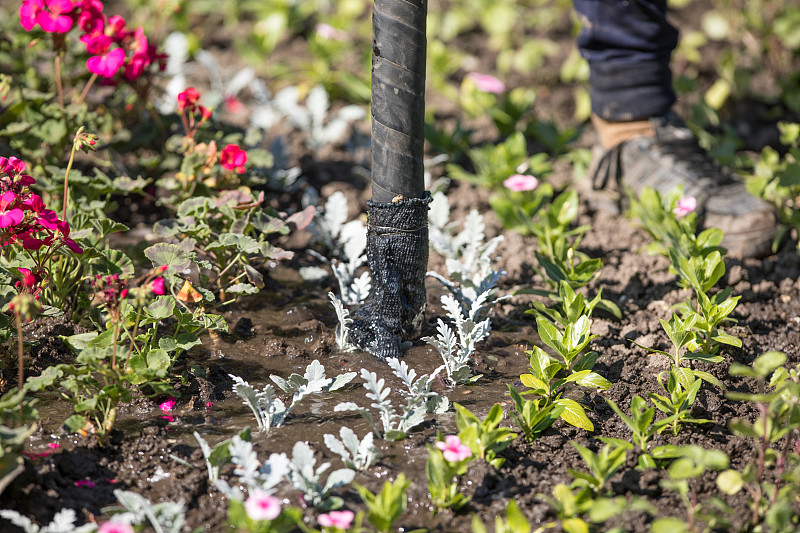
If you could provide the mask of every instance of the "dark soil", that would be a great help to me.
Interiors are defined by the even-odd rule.
[[[82,521],[105,520],[103,509],[115,503],[114,489],[134,490],[154,502],[183,500],[188,510],[186,532],[199,527],[208,532],[223,532],[227,503],[208,481],[203,457],[190,433],[197,430],[213,443],[256,423],[231,390],[230,372],[261,388],[271,375],[300,372],[316,358],[333,374],[364,367],[390,376],[389,369],[366,354],[340,354],[333,339],[336,318],[325,297],[333,282],[304,284],[292,268],[314,261],[301,251],[309,238],[295,235],[291,243],[297,254],[291,263],[272,271],[265,290],[226,314],[231,334],[205,339],[203,348],[181,358],[176,369],[179,373],[199,365],[205,374],[188,373],[177,389],[182,393],[174,413],[161,413],[153,400],[140,400],[122,407],[118,429],[103,447],[94,438],[64,434],[58,424],[70,413],[55,401],[41,403],[42,427],[32,438],[25,470],[2,494],[2,507],[18,510],[45,525],[61,507],[74,507]],[[648,354],[631,342],[666,350],[668,340],[658,320],[668,318],[670,306],[687,297],[668,272],[666,259],[641,253],[649,238],[619,216],[595,211],[583,204],[579,223],[593,226],[581,243],[581,250],[605,263],[602,274],[589,290],[616,302],[624,313],[621,321],[600,315],[593,321],[594,347],[601,355],[596,369],[614,384],[607,393],[587,393],[582,399],[596,428],[591,434],[559,422],[532,444],[519,437],[501,454],[507,461],[498,471],[483,463],[474,463],[461,483],[471,501],[464,512],[432,515],[425,476],[426,444],[455,429],[453,413],[429,421],[401,443],[379,442],[383,457],[369,474],[359,474],[355,480],[377,492],[384,481],[403,472],[414,482],[409,492],[409,510],[400,521],[401,531],[423,528],[439,531],[468,531],[472,512],[490,524],[513,498],[536,528],[556,519],[545,499],[557,484],[573,482],[568,469],[586,469],[570,440],[597,449],[596,436],[630,439],[630,432],[604,401],[607,397],[626,409],[632,396],[660,391],[654,375],[668,368],[668,360]],[[752,390],[752,382],[727,375],[730,362],[749,363],[768,350],[784,350],[792,366],[800,362],[800,261],[791,244],[778,254],[763,260],[726,260],[727,274],[718,286],[731,286],[740,299],[731,332],[743,339],[743,348],[725,350],[723,364],[697,366],[714,374],[732,390]],[[517,297],[496,309],[492,320],[496,331],[484,342],[476,359],[477,370],[486,376],[476,385],[443,392],[483,417],[495,402],[511,408],[504,383],[516,383],[526,367],[525,349],[538,341],[532,316],[523,312],[530,307],[530,297]],[[726,427],[736,417],[752,419],[756,414],[750,406],[728,400],[723,392],[706,385],[701,391],[693,415],[714,421],[702,426],[686,425],[678,436],[659,435],[653,444],[694,444],[727,452],[733,467],[742,468],[756,453],[749,442],[731,434]],[[340,397],[333,395],[320,402],[297,409],[285,428],[273,429],[269,435],[253,434],[260,457],[290,449],[295,440],[307,440],[324,460],[340,464],[322,444],[322,435],[346,424],[367,431],[359,419],[332,412]],[[651,513],[631,512],[615,518],[603,527],[622,526],[628,531],[645,532],[656,516],[687,516],[679,495],[661,488],[665,470],[638,471],[632,453],[627,465],[611,481],[613,494],[647,501]],[[369,194],[341,147],[325,153],[325,159],[309,154],[295,154],[308,182],[318,187],[324,197],[339,189],[347,193],[354,216]],[[535,241],[505,232],[496,263],[507,271],[503,291],[541,283],[533,269]],[[70,323],[50,324],[30,353],[32,374],[70,359],[57,335],[78,333]],[[448,193],[454,218],[460,219],[473,208],[485,215],[489,237],[500,233],[485,192],[456,182]],[[541,112],[568,124],[573,108],[562,87],[555,85],[542,95]],[[431,348],[418,341],[405,358],[419,373],[433,370],[439,358]],[[431,279],[425,336],[434,334],[441,290]],[[692,482],[698,494],[716,492],[713,473]],[[737,515],[729,517],[734,525],[743,523],[749,513],[744,501],[729,499]],[[357,493],[350,488],[342,494],[349,509],[362,509]],[[751,108],[740,108],[732,123],[752,125]],[[756,145],[771,137],[759,129],[746,140]],[[569,182],[572,168],[559,168],[554,181]],[[430,268],[444,274],[443,260],[431,253]],[[565,43],[570,40],[567,23],[555,31]],[[348,400],[363,397],[359,386],[347,390]],[[296,494],[284,492],[285,503],[300,504]],[[286,196],[282,208],[288,209],[297,198]],[[678,17],[691,21],[693,12],[686,9]],[[0,520],[0,531],[18,531]],[[581,141],[584,147],[591,143],[590,131]],[[53,452],[47,445],[53,441],[62,446]],[[281,61],[280,51],[270,60]]]

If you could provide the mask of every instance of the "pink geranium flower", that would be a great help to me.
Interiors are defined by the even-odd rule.
[[[186,108],[193,109],[199,99],[200,95],[198,91],[194,87],[190,87],[185,90],[177,95],[177,107],[178,111],[182,111]]]
[[[12,191],[6,191],[0,198],[0,228],[6,228],[18,225],[22,220],[24,216],[22,209],[16,208],[8,210],[8,207],[16,201],[16,194]]]
[[[484,92],[495,94],[500,94],[506,91],[505,83],[494,76],[473,72],[466,75],[475,85],[478,90]]]
[[[98,533],[133,533],[135,531],[131,525],[124,523],[111,521],[103,523],[98,529]]]
[[[141,26],[134,33],[133,43],[129,46],[133,53],[131,59],[126,63],[125,68],[124,77],[130,81],[134,80],[144,73],[145,69],[149,66],[151,60],[149,52],[149,46],[147,38],[144,33]]]
[[[456,435],[449,435],[445,437],[445,441],[439,441],[436,443],[436,447],[443,452],[444,459],[450,462],[459,462],[471,456],[472,454],[471,449],[467,446],[461,443],[460,438]]]
[[[103,54],[90,57],[87,61],[87,69],[91,72],[105,78],[109,78],[113,77],[124,63],[125,55],[125,51],[120,48],[114,48]]]
[[[20,17],[20,23],[26,31],[31,31],[37,23],[36,20],[37,13],[42,10],[44,6],[43,0],[25,0],[20,7],[19,13]]]
[[[278,517],[281,512],[280,503],[278,499],[262,491],[256,489],[248,498],[244,504],[247,515],[253,520],[272,520]]]
[[[63,34],[68,32],[72,27],[74,23],[70,13],[74,6],[72,0],[45,0],[45,5],[47,9],[40,10],[36,15],[36,21],[43,30],[48,33],[56,33]]]
[[[247,161],[247,153],[237,145],[233,144],[228,144],[222,149],[220,156],[220,163],[225,169],[234,170],[238,173],[242,174],[245,170],[244,166]]]
[[[694,211],[697,207],[697,202],[695,197],[691,196],[687,196],[680,199],[677,203],[676,207],[672,211],[673,214],[678,217],[682,217]]]
[[[533,176],[519,174],[515,174],[504,180],[503,184],[509,190],[517,192],[528,191],[535,189],[539,183],[538,179]]]
[[[152,281],[151,286],[152,292],[156,295],[165,295],[165,281],[163,277],[157,277]]]
[[[345,530],[350,527],[351,524],[354,517],[354,512],[347,510],[342,511],[332,511],[326,514],[322,514],[318,516],[318,521],[321,526]]]

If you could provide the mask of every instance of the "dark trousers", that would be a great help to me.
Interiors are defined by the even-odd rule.
[[[593,112],[606,120],[617,121],[638,119],[665,114],[676,101],[669,64],[671,53],[677,45],[678,31],[666,19],[667,0],[572,0],[582,23],[582,30],[577,42],[582,56],[588,60],[590,67],[590,92]]]

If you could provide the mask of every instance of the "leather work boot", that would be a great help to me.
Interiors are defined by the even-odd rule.
[[[595,157],[588,173],[592,190],[589,202],[600,208],[619,210],[627,189],[637,196],[648,186],[663,195],[682,185],[684,194],[696,197],[698,220],[701,228],[716,227],[724,232],[722,244],[733,257],[762,257],[770,254],[772,242],[778,230],[778,218],[773,206],[749,193],[740,177],[714,160],[698,144],[697,139],[678,116],[671,112],[666,115],[629,123],[619,122],[607,122],[597,117],[593,118],[598,133],[599,143],[595,147]]]

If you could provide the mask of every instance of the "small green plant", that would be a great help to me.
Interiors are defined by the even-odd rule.
[[[648,407],[646,400],[637,395],[632,397],[630,403],[630,416],[626,415],[615,402],[608,398],[606,400],[615,412],[632,431],[632,439],[633,443],[639,450],[638,465],[640,469],[653,468],[656,466],[652,457],[649,453],[649,443],[653,436],[657,433],[657,429],[653,424],[655,409],[654,407]]]
[[[608,442],[596,453],[585,447],[575,442],[570,442],[577,451],[589,469],[589,473],[577,471],[573,469],[568,470],[575,480],[572,487],[586,487],[596,494],[601,494],[607,489],[607,485],[611,478],[625,463],[627,456],[627,452],[630,447],[628,443]]]
[[[554,423],[562,414],[567,407],[561,403],[551,403],[543,398],[539,398],[531,400],[523,397],[511,384],[508,384],[509,392],[516,409],[508,414],[521,430],[528,441],[533,441],[537,439],[539,435]],[[572,400],[564,400],[567,401],[577,403]]]
[[[664,373],[659,374],[657,381],[667,395],[649,393],[650,399],[657,408],[668,416],[654,423],[659,433],[669,429],[674,436],[678,435],[683,424],[688,423],[700,424],[712,422],[712,420],[691,418],[691,410],[702,383],[702,380],[695,377],[691,374],[679,374],[675,367],[671,367],[667,374],[666,383],[664,379]]]
[[[219,478],[221,468],[230,462],[231,458],[231,454],[229,448],[231,443],[231,439],[226,439],[219,442],[212,448],[204,438],[195,430],[193,435],[198,443],[205,460],[210,483],[214,484]],[[246,427],[237,435],[241,439],[247,441],[251,440],[250,428]]]
[[[505,511],[505,518],[498,516],[495,517],[494,528],[494,533],[531,533],[531,528],[530,524],[513,499],[509,501]],[[477,515],[473,515],[471,527],[473,533],[487,533],[488,531],[485,525]]]
[[[38,413],[34,406],[38,400],[25,396],[25,390],[11,389],[0,398],[0,494],[24,469],[22,452],[28,439],[35,431],[37,427]]]
[[[323,463],[316,467],[316,461],[313,451],[308,444],[302,441],[297,441],[294,446],[287,476],[293,487],[303,495],[303,501],[321,511],[326,511],[342,507],[343,501],[340,497],[332,495],[333,491],[350,483],[355,476],[355,472],[347,467],[330,472],[324,484],[321,479],[322,474],[330,468],[330,463]]]
[[[389,533],[392,529],[393,524],[398,520],[407,507],[407,500],[406,493],[412,482],[406,478],[401,472],[393,482],[386,481],[378,494],[374,494],[365,487],[354,484],[362,500],[367,507],[367,521],[381,533]]]
[[[517,435],[508,427],[498,427],[504,417],[501,404],[496,404],[490,409],[483,421],[465,407],[457,403],[453,403],[456,413],[456,423],[459,431],[458,436],[464,444],[470,448],[475,457],[483,459],[498,470],[505,463],[505,458],[496,455],[506,448]]]
[[[446,166],[448,175],[453,178],[461,180],[495,191],[500,191],[504,188],[503,183],[508,177],[518,173],[518,168],[532,166],[530,157],[527,152],[525,137],[522,132],[515,132],[503,142],[496,145],[488,144],[468,150],[468,155],[476,172],[470,172],[458,164],[451,163]]]

